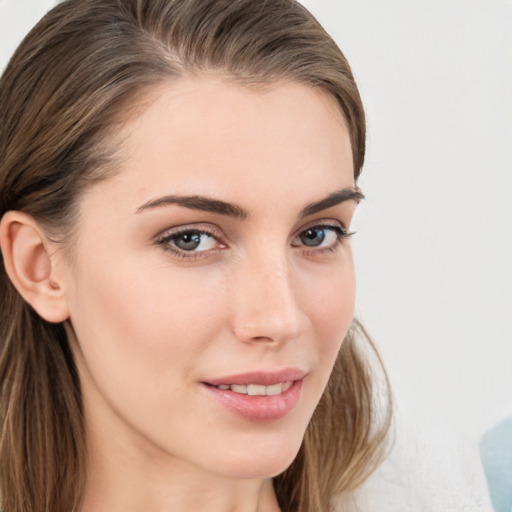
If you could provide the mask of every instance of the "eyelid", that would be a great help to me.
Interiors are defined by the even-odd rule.
[[[330,219],[319,219],[301,227],[292,238],[292,247],[300,250],[304,255],[312,257],[335,251],[341,246],[343,242],[349,239],[354,233],[349,231],[341,221]],[[308,246],[300,241],[296,242],[302,234],[309,230],[314,228],[334,231],[336,237],[335,241],[328,245]]]
[[[203,223],[192,223],[168,228],[164,230],[154,237],[155,242],[157,243],[162,240],[184,233],[193,231],[207,234],[211,236],[220,242],[225,238],[224,232],[218,228],[212,225],[207,224]]]
[[[353,234],[349,230],[343,222],[339,220],[331,219],[317,219],[303,225],[297,230],[293,236],[294,238],[301,234],[309,229],[316,227],[323,227],[335,229],[340,229],[344,234],[349,235]]]
[[[154,242],[159,248],[168,254],[173,258],[185,262],[193,262],[208,258],[219,251],[225,249],[227,245],[224,240],[225,238],[224,234],[220,229],[210,225],[205,226],[205,223],[191,223],[193,224],[182,225],[167,229],[161,232],[155,237]],[[193,250],[189,251],[184,250],[172,244],[172,239],[184,233],[193,232],[207,235],[215,239],[217,247],[201,251],[197,251]]]

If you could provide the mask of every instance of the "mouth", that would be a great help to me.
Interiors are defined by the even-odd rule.
[[[272,396],[279,395],[287,391],[292,386],[294,381],[286,381],[286,382],[265,386],[266,385],[254,384],[243,385],[241,384],[222,384],[214,387],[220,390],[226,391],[229,390],[236,393],[252,396]]]
[[[273,372],[253,372],[226,377],[201,383],[210,396],[223,406],[236,415],[252,422],[270,422],[278,420],[289,414],[297,405],[301,399],[303,382],[307,373],[294,369],[288,369],[283,371]]]

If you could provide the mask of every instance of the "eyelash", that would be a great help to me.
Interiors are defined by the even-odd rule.
[[[177,259],[187,261],[196,261],[200,259],[209,257],[210,255],[226,248],[226,245],[219,241],[222,238],[220,234],[208,229],[203,228],[183,227],[167,233],[157,239],[156,244],[164,250],[170,253]],[[312,225],[302,230],[293,237],[293,240],[299,239],[300,236],[311,230],[320,230],[333,232],[336,238],[333,243],[326,247],[316,246],[308,246],[304,244],[298,244],[292,243],[292,247],[303,247],[306,255],[319,255],[336,251],[342,242],[352,237],[355,233],[349,231],[344,227],[338,224],[321,223]],[[220,247],[199,251],[192,250],[188,251],[179,248],[171,243],[186,234],[212,237]]]
[[[204,228],[182,227],[165,234],[156,240],[156,244],[166,251],[172,254],[176,258],[180,260],[193,261],[207,257],[213,252],[224,249],[226,246],[219,241],[221,235],[213,231]],[[194,234],[205,235],[212,238],[218,243],[222,246],[214,249],[202,251],[186,251],[179,248],[172,244],[173,241],[187,234]]]
[[[335,237],[335,241],[326,247],[314,246],[309,246],[303,245],[305,254],[309,256],[335,252],[344,241],[350,239],[354,234],[354,232],[350,232],[344,227],[338,224],[321,223],[312,225],[300,231],[293,239],[297,239],[302,235],[311,230],[315,230],[330,231],[334,233]],[[292,244],[293,247],[299,247],[299,245]]]

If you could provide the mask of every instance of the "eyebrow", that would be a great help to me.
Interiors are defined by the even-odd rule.
[[[353,188],[345,188],[332,193],[325,198],[319,201],[311,203],[304,208],[301,212],[300,217],[305,217],[319,212],[335,206],[341,203],[351,200],[357,203],[364,199],[364,195],[358,187]]]
[[[173,204],[181,206],[190,209],[215,213],[241,219],[245,219],[248,215],[248,212],[240,206],[220,200],[211,198],[204,196],[193,195],[189,196],[168,195],[151,200],[138,208],[137,213],[141,213],[145,210]]]
[[[141,206],[137,210],[137,214],[141,213],[146,210],[171,205],[178,205],[189,209],[202,211],[224,215],[230,217],[241,219],[246,219],[249,215],[248,211],[239,205],[204,196],[194,195],[187,196],[175,195],[167,195],[149,201]],[[332,207],[344,202],[351,200],[358,203],[365,197],[357,186],[356,188],[345,188],[330,194],[324,199],[311,203],[301,210],[299,217],[302,218]]]

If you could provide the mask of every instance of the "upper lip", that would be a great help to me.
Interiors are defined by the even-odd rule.
[[[276,371],[252,371],[218,378],[205,381],[205,383],[216,386],[223,385],[247,385],[252,384],[268,386],[284,382],[300,380],[304,378],[307,372],[295,368],[288,368]]]

